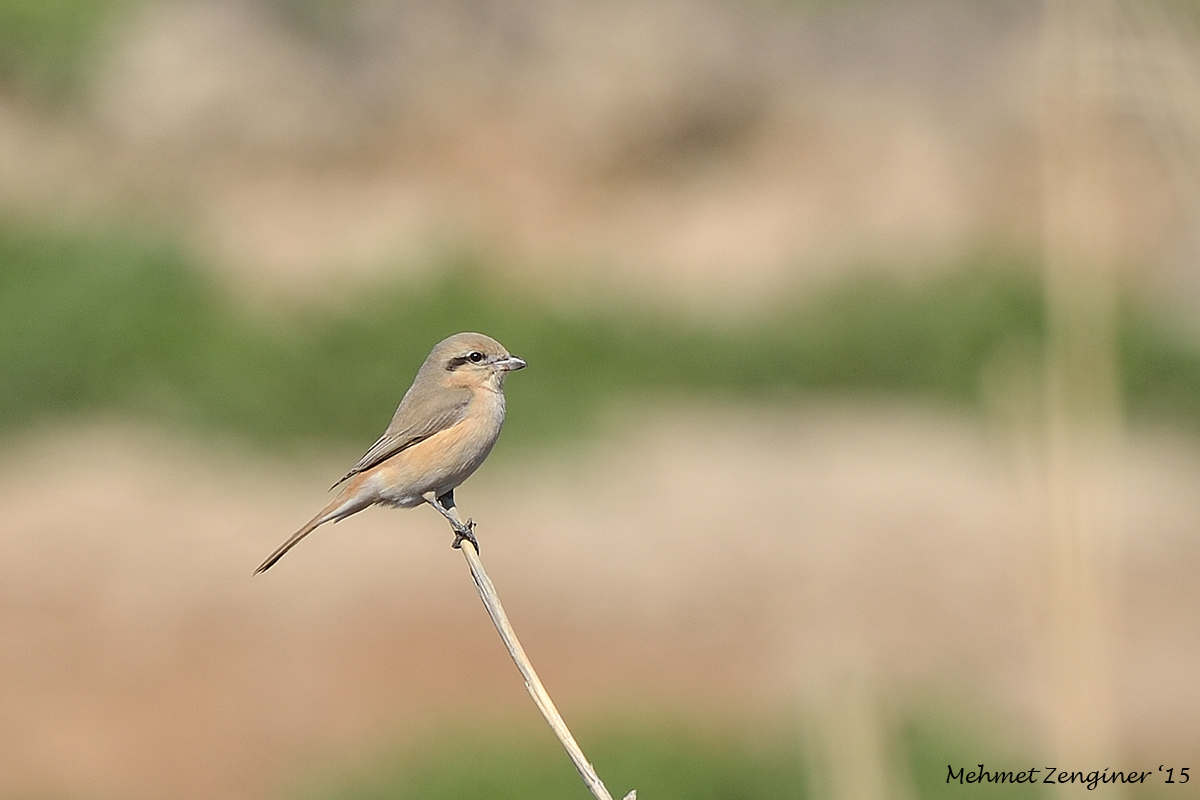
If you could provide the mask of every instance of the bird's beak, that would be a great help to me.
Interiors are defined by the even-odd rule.
[[[526,367],[527,363],[522,359],[513,355],[509,355],[494,362],[494,367],[502,371],[515,371]]]

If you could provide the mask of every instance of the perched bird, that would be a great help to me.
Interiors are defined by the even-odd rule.
[[[450,521],[456,532],[455,548],[466,538],[477,548],[470,520],[464,526],[454,512],[453,491],[483,463],[498,437],[505,416],[504,379],[508,372],[524,368],[527,362],[509,353],[500,343],[482,333],[458,333],[438,343],[418,371],[386,431],[347,474],[332,487],[342,486],[335,499],[288,539],[257,568],[255,575],[268,569],[302,539],[323,523],[339,520],[375,504],[406,508],[428,502]]]

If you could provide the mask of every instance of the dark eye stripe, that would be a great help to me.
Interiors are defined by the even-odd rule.
[[[452,371],[468,363],[481,363],[485,360],[485,356],[481,353],[477,351],[473,351],[465,355],[453,357],[448,361],[446,369]]]

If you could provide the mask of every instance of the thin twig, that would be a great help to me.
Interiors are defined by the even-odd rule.
[[[459,543],[481,598],[512,659],[523,676],[527,690],[553,732],[567,752],[585,784],[597,800],[613,800],[591,763],[587,760],[549,696],[521,645],[507,617],[494,586],[486,572],[476,549],[469,541]],[[459,520],[456,527],[453,522],[458,519],[455,509],[451,507],[447,516],[457,534],[461,532],[458,526],[471,530]],[[630,791],[623,800],[636,800],[636,791]]]

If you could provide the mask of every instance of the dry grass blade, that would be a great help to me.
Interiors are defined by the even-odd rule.
[[[467,542],[461,542],[461,550],[468,563],[475,585],[488,612],[509,653],[524,679],[527,690],[553,732],[567,752],[585,784],[597,800],[614,800],[573,737],[535,671],[506,615],[495,588],[485,570],[477,550]],[[446,516],[458,534],[460,527],[469,532],[469,528],[459,520],[452,506]],[[636,791],[631,791],[623,800],[636,800]]]

